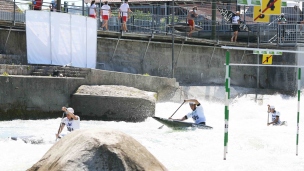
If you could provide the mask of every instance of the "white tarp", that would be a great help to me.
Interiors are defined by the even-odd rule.
[[[287,7],[291,7],[298,6],[302,11],[302,2],[298,1],[290,1],[282,0],[286,2],[287,2]]]
[[[33,64],[67,65],[78,67],[91,68],[95,68],[96,66],[97,31],[97,23],[95,19],[82,16],[63,13],[39,11],[29,10],[31,11],[26,11],[26,28],[27,50],[28,63]]]

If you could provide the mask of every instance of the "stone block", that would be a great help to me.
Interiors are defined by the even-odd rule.
[[[93,119],[102,120],[117,121],[138,122],[142,122],[148,117],[155,116],[155,106],[157,94],[153,92],[144,91],[131,87],[112,85],[95,85],[91,86],[85,85],[81,85],[78,89],[75,94],[71,97],[71,105],[75,110],[75,114],[77,114],[84,119]]]

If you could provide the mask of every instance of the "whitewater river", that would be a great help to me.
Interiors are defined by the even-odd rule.
[[[243,96],[232,99],[230,109],[229,138],[227,160],[223,160],[224,144],[224,104],[219,102],[200,100],[204,108],[207,121],[207,125],[213,126],[214,130],[198,130],[174,131],[166,127],[157,129],[162,125],[152,118],[148,118],[145,122],[139,123],[88,121],[81,121],[81,129],[89,129],[94,127],[105,128],[114,128],[132,136],[144,146],[162,163],[171,171],[219,171],[223,170],[232,171],[267,171],[271,170],[282,171],[304,171],[304,128],[303,117],[300,116],[299,155],[296,157],[297,103],[297,98],[288,96],[276,95],[264,97],[263,104],[254,102],[249,96]],[[57,132],[61,118],[59,115],[57,119],[39,120],[24,120],[4,121],[0,122],[0,171],[23,171],[29,168],[41,158],[55,142],[55,133]],[[281,120],[288,121],[288,126],[267,126],[267,104],[274,105],[281,114]],[[168,117],[179,107],[180,103],[168,103],[158,103],[156,106],[156,116],[164,117]],[[35,144],[25,143],[21,140],[14,141],[9,139],[10,136],[19,136],[22,135],[32,135],[43,138],[43,143]],[[183,105],[173,118],[180,118],[191,109],[187,105]],[[303,112],[303,103],[301,103]]]

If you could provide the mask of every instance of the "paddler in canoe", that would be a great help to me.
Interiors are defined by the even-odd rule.
[[[194,120],[195,124],[206,125],[206,119],[204,113],[203,107],[202,106],[199,102],[198,100],[194,99],[187,99],[183,101],[185,102],[189,102],[190,107],[192,111],[193,112],[190,112],[183,117],[184,118],[178,119],[173,119],[176,120],[183,121],[189,118],[192,118]],[[168,119],[172,119],[171,117]]]

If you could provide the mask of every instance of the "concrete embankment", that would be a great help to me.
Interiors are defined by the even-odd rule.
[[[99,70],[91,69],[87,76],[82,78],[72,77],[62,77],[40,76],[10,75],[4,75],[1,72],[0,81],[0,120],[23,119],[33,119],[54,118],[62,115],[60,110],[62,106],[72,106],[71,98],[78,88],[82,85],[123,85],[136,88],[140,90],[149,91],[159,94],[158,101],[169,100],[176,94],[174,93],[179,87],[179,86],[175,79],[140,75]],[[112,101],[104,101],[104,103],[110,103],[105,105],[109,105]],[[7,73],[12,73],[12,71],[7,71]],[[88,111],[82,111],[86,113]]]
[[[169,101],[180,102],[187,98],[194,98],[218,101],[224,101],[225,97],[225,90],[224,86],[179,86],[175,79],[134,74],[122,73],[99,70],[91,69],[87,76],[82,78],[72,77],[31,76],[19,75],[0,75],[0,120],[23,119],[32,119],[55,118],[63,115],[60,110],[62,106],[71,106],[75,108],[76,112],[83,113],[82,119],[90,119],[97,114],[98,108],[94,108],[94,112],[92,114],[92,106],[99,105],[91,95],[90,103],[84,99],[84,95],[75,93],[82,85],[124,85],[128,87],[133,87],[142,90],[156,93],[155,102]],[[237,87],[231,87],[231,98],[241,94],[270,94],[276,92],[272,90],[260,90]],[[120,97],[118,98],[113,96],[112,100],[106,99],[102,100],[102,105],[98,107],[110,107],[115,108],[114,102],[122,105],[119,111],[127,110],[131,105],[127,103],[123,105],[122,101],[128,101],[128,97]],[[146,117],[153,115],[153,107],[144,111],[137,105],[135,106],[139,109],[136,116],[131,116],[141,120]],[[141,104],[142,98],[138,96],[136,104]],[[105,111],[101,114],[110,118],[109,112]],[[150,101],[146,101],[145,105],[149,105]],[[12,73],[12,71],[7,70],[8,73]],[[15,67],[6,67],[10,69]],[[133,120],[124,118],[124,120]],[[101,97],[96,97],[100,99]]]

